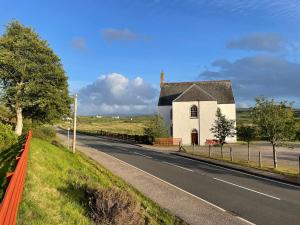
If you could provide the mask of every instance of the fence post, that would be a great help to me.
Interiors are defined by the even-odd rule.
[[[259,152],[259,168],[262,168],[262,159],[261,152]]]
[[[211,145],[209,143],[209,158],[211,158]]]
[[[179,151],[181,151],[181,141],[179,141]]]
[[[230,147],[230,158],[232,162],[233,160],[233,158],[232,147]]]

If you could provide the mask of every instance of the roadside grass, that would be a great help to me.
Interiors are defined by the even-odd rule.
[[[144,128],[148,127],[148,125],[153,117],[154,116],[148,115],[150,116],[141,116],[125,117],[121,117],[118,119],[114,119],[110,117],[96,118],[97,117],[87,116],[78,116],[77,129],[80,131],[84,131],[95,132],[98,130],[102,130],[108,132],[126,134],[139,135],[143,135],[144,133]],[[60,125],[64,128],[71,127],[72,129],[72,124],[69,122],[62,122]]]
[[[94,224],[88,217],[88,212],[87,201],[84,190],[80,186],[86,181],[88,186],[94,188],[100,187],[105,188],[116,187],[133,195],[136,200],[140,202],[143,209],[143,216],[146,224],[184,224],[180,219],[172,215],[119,178],[92,160],[79,153],[73,154],[65,148],[57,147],[44,140],[33,138],[31,144],[31,148],[29,153],[28,172],[22,199],[18,215],[17,224],[21,225],[26,224],[30,225],[41,224]]]
[[[198,156],[209,159],[216,160],[221,162],[225,162],[237,165],[241,165],[241,166],[253,168],[261,170],[290,176],[295,177],[299,177],[299,169],[293,167],[278,165],[277,169],[274,169],[272,164],[266,163],[263,162],[262,166],[260,169],[258,162],[252,161],[243,160],[234,158],[232,162],[230,156],[227,155],[229,154],[224,154],[224,157],[213,155],[209,158],[207,151],[206,153],[202,152],[194,152],[189,150],[185,152],[191,155]]]

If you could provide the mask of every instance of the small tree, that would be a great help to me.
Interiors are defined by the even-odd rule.
[[[147,135],[154,138],[163,137],[167,137],[168,135],[168,134],[164,121],[162,117],[158,115],[154,115],[153,118],[149,124],[144,130],[145,135]]]
[[[0,39],[0,87],[3,91],[3,99],[15,116],[16,120],[15,133],[21,136],[23,125],[23,118],[29,118],[35,121],[50,123],[66,114],[70,114],[70,99],[68,95],[68,85],[66,76],[59,58],[49,47],[47,42],[43,40],[30,28],[24,26],[16,21],[7,24],[6,31]]]
[[[221,146],[221,155],[223,159],[223,146],[225,143],[226,137],[233,137],[235,134],[235,121],[233,120],[227,119],[222,113],[220,108],[218,108],[216,114],[216,119],[211,129],[210,130],[218,140]]]
[[[294,113],[292,107],[292,103],[284,101],[280,102],[276,102],[272,99],[271,101],[264,97],[257,97],[256,100],[256,104],[252,111],[253,122],[258,126],[260,135],[271,143],[273,148],[273,156],[274,168],[277,168],[277,160],[276,147],[280,144],[287,140],[292,140],[295,135],[295,126]]]
[[[237,130],[237,134],[240,139],[245,142],[247,142],[248,152],[248,163],[250,160],[250,142],[254,140],[257,132],[255,127],[254,126],[246,125],[240,125]]]

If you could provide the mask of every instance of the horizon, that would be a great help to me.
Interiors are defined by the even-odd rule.
[[[146,1],[101,1],[97,2],[85,1],[61,2],[57,0],[46,2],[41,6],[38,1],[32,0],[28,2],[2,1],[0,20],[0,34],[4,33],[6,24],[14,18],[26,26],[32,27],[49,45],[60,58],[69,79],[69,93],[79,93],[79,115],[114,114],[150,114],[156,110],[159,93],[159,74],[164,69],[166,82],[192,82],[206,80],[228,80],[232,82],[234,94],[238,108],[253,106],[255,96],[263,95],[278,101],[285,100],[294,102],[294,108],[300,108],[300,75],[300,26],[300,2],[262,0],[258,1],[237,0],[229,2],[223,0],[219,1],[182,0],[176,1],[160,0]]]

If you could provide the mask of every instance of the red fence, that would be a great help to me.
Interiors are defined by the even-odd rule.
[[[20,156],[16,156],[17,164],[14,172],[7,174],[7,179],[10,181],[7,188],[2,202],[0,206],[0,225],[14,225],[16,222],[17,213],[22,195],[27,169],[27,164],[28,154],[30,142],[32,135],[31,131],[29,131],[26,137],[26,141],[24,147],[20,152]]]
[[[181,138],[155,138],[155,144],[158,145],[179,145],[181,141]]]

